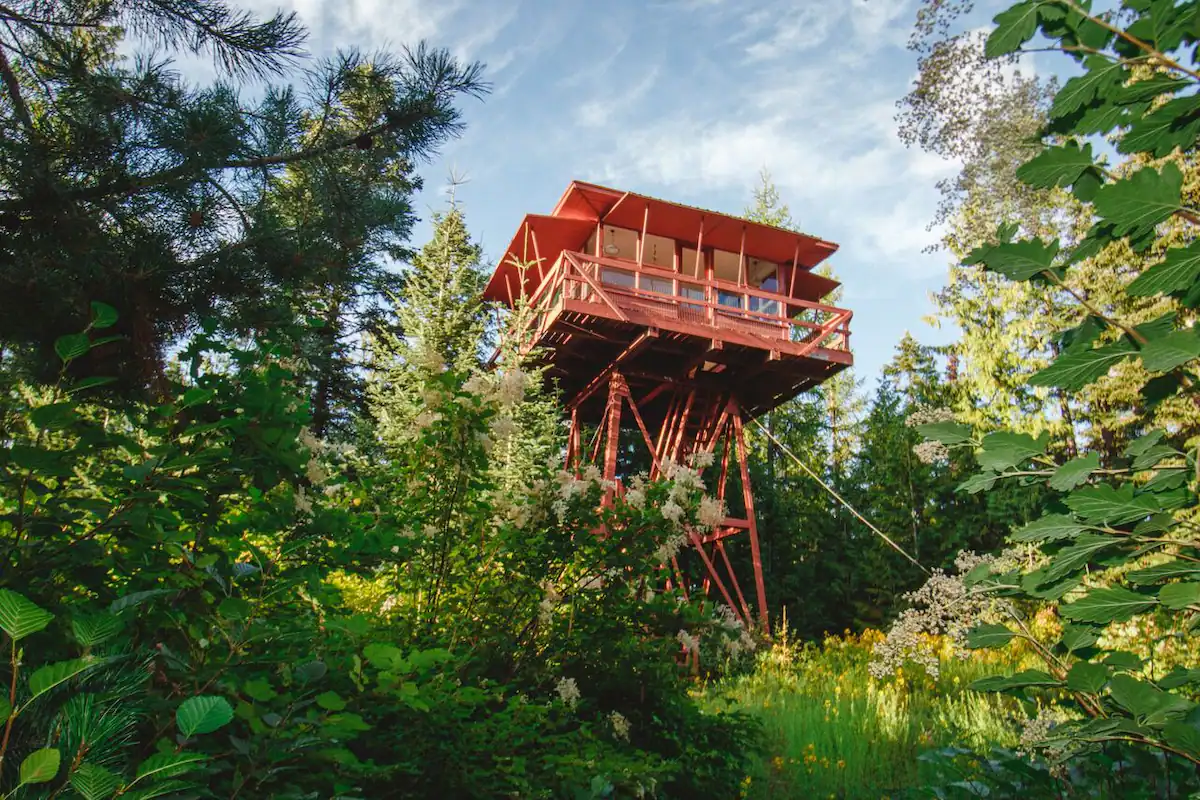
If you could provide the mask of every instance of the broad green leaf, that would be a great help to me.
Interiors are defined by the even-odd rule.
[[[1052,119],[1060,118],[1077,111],[1088,105],[1096,98],[1098,93],[1105,93],[1118,88],[1125,82],[1126,73],[1120,64],[1099,55],[1090,55],[1083,61],[1087,71],[1082,75],[1074,77],[1067,81],[1055,95],[1049,114]]]
[[[1200,96],[1190,95],[1168,101],[1161,107],[1135,121],[1117,143],[1118,151],[1125,154],[1144,152],[1160,158],[1170,154],[1177,146],[1187,149],[1194,144],[1200,131]]]
[[[1150,470],[1165,459],[1179,454],[1173,447],[1166,445],[1157,445],[1137,455],[1131,465],[1132,469],[1139,472]]]
[[[1167,744],[1176,749],[1196,755],[1200,755],[1200,730],[1196,726],[1180,720],[1176,720],[1167,723],[1163,728],[1163,736]]]
[[[1067,686],[1070,690],[1094,694],[1099,692],[1107,684],[1109,676],[1109,669],[1103,665],[1082,661],[1074,664],[1069,671],[1066,680]]]
[[[243,687],[243,692],[252,699],[261,702],[266,702],[274,698],[277,694],[268,681],[263,679],[246,681]]]
[[[971,494],[976,494],[982,491],[990,490],[995,484],[999,476],[994,473],[987,472],[975,475],[970,477],[956,487],[956,491],[965,491]]]
[[[176,590],[166,589],[154,589],[134,592],[119,598],[111,603],[108,609],[109,612],[114,614],[140,605],[148,600],[170,594],[174,594]]]
[[[1108,373],[1111,368],[1135,351],[1135,347],[1124,338],[1115,342],[1095,349],[1063,353],[1052,364],[1031,376],[1028,383],[1033,386],[1052,387],[1061,388],[1068,391],[1078,391]]]
[[[117,311],[111,306],[101,302],[95,301],[91,302],[92,316],[91,327],[95,329],[102,329],[110,327],[116,323],[119,317]]]
[[[1183,468],[1163,468],[1155,471],[1150,479],[1142,487],[1144,491],[1157,492],[1171,491],[1185,486],[1190,470]],[[1139,533],[1143,531],[1134,531]]]
[[[161,783],[155,783],[149,786],[134,788],[121,794],[121,800],[149,800],[170,795],[177,795],[183,790],[193,788],[189,783],[175,779],[169,779]]]
[[[1059,491],[1069,491],[1086,482],[1091,473],[1100,468],[1099,452],[1091,452],[1086,455],[1067,462],[1060,467],[1048,481],[1050,487]]]
[[[297,667],[294,673],[295,678],[305,684],[319,680],[327,673],[328,669],[327,665],[323,661],[315,660]]]
[[[1051,541],[1075,537],[1085,530],[1084,526],[1069,516],[1058,514],[1048,514],[1024,526],[1013,533],[1012,540],[1019,542],[1030,542]]]
[[[231,597],[226,597],[218,606],[218,613],[222,616],[232,620],[242,620],[249,617],[252,609],[249,602],[241,598]]]
[[[1080,536],[1073,545],[1065,548],[1058,553],[1054,555],[1048,567],[1044,582],[1051,582],[1056,581],[1085,566],[1096,557],[1100,551],[1120,543],[1118,538],[1103,535],[1099,536],[1089,534]]]
[[[1170,294],[1188,289],[1200,279],[1200,240],[1183,247],[1170,248],[1161,262],[1150,267],[1131,282],[1126,291],[1132,296],[1152,296],[1160,294]]]
[[[925,424],[916,426],[917,432],[927,440],[937,441],[949,446],[972,442],[973,432],[970,426],[950,421]]]
[[[1037,440],[1027,434],[1004,431],[996,431],[986,435],[982,442],[982,451],[978,455],[978,462],[982,468],[999,472],[1027,461],[1031,457],[1043,454],[1049,439],[1044,436]]]
[[[161,779],[175,777],[195,768],[207,760],[206,756],[196,753],[178,752],[166,752],[152,755],[139,765],[136,772],[136,779],[141,780],[146,778]]]
[[[92,345],[88,336],[82,332],[61,337],[55,341],[54,347],[56,353],[64,363],[68,363],[88,352]]]
[[[997,272],[1013,280],[1028,280],[1053,267],[1053,262],[1059,251],[1057,240],[1047,244],[1037,238],[997,245],[988,250],[984,262],[987,269]]]
[[[117,379],[113,377],[92,376],[83,379],[71,385],[67,390],[67,394],[71,394],[115,382]]]
[[[1090,142],[1081,149],[1075,141],[1069,141],[1064,145],[1045,148],[1042,152],[1016,170],[1016,178],[1029,185],[1040,188],[1065,187],[1075,182],[1092,165],[1094,159]]]
[[[1037,29],[1038,10],[1043,3],[1037,0],[1026,0],[997,15],[993,20],[997,26],[989,35],[985,44],[985,55],[989,58],[993,58],[1014,52],[1033,37]]]
[[[1123,452],[1125,456],[1138,456],[1145,452],[1160,442],[1165,435],[1165,431],[1157,428],[1129,443],[1125,448]]]
[[[1168,608],[1174,610],[1180,610],[1200,603],[1200,582],[1182,582],[1165,585],[1159,592],[1159,601]]]
[[[44,629],[53,618],[53,614],[42,609],[20,594],[0,588],[0,628],[15,641]]]
[[[30,701],[48,692],[55,687],[103,662],[93,659],[75,659],[70,661],[59,662],[43,666],[33,672],[29,679]]]
[[[1113,651],[1104,657],[1103,662],[1114,669],[1130,672],[1139,672],[1142,668],[1145,661],[1135,654],[1124,651]]]
[[[370,644],[364,648],[363,653],[369,663],[374,666],[381,669],[402,669],[405,662],[401,651],[392,645],[378,644]]]
[[[1158,683],[1163,689],[1172,690],[1190,684],[1200,682],[1200,669],[1190,669],[1177,665],[1173,669],[1164,676]]]
[[[1061,686],[1062,682],[1045,672],[1038,670],[1026,670],[1010,676],[991,676],[974,681],[969,687],[973,690],[983,692],[1000,692],[1039,686]]]
[[[1136,716],[1146,716],[1158,710],[1164,703],[1168,699],[1162,691],[1153,685],[1126,674],[1113,675],[1110,680],[1109,685],[1111,696],[1120,706]]]
[[[1168,372],[1200,356],[1200,337],[1191,328],[1172,332],[1163,338],[1150,341],[1142,348],[1141,355],[1144,367],[1150,372]]]
[[[1104,587],[1090,590],[1086,595],[1072,603],[1063,605],[1060,610],[1063,617],[1071,620],[1101,624],[1117,621],[1126,621],[1140,613],[1147,611],[1156,604],[1155,600],[1121,587]]]
[[[222,727],[232,720],[233,712],[229,703],[223,697],[209,696],[197,696],[184,701],[176,711],[176,721],[179,731],[186,737],[202,734],[210,733]]]
[[[58,402],[37,407],[29,413],[29,419],[39,428],[46,430],[61,430],[66,428],[78,419],[79,415],[72,402]]]
[[[1061,640],[1063,647],[1069,652],[1074,652],[1085,649],[1094,645],[1098,642],[1099,636],[1096,630],[1088,626],[1074,625],[1064,625]]]
[[[1096,524],[1118,525],[1127,523],[1163,510],[1161,495],[1152,493],[1136,495],[1134,487],[1126,482],[1118,488],[1105,484],[1077,489],[1065,498],[1066,505],[1087,521]]]
[[[72,629],[76,640],[81,646],[90,647],[105,642],[118,634],[123,626],[120,619],[108,613],[96,613],[76,616],[71,619]]]
[[[344,710],[347,704],[336,692],[328,691],[319,695],[315,698],[317,705],[324,709],[335,712]]]
[[[1004,647],[1016,634],[1004,625],[994,624],[982,624],[977,626],[968,633],[965,646],[970,649],[982,649]]]
[[[70,775],[70,785],[86,800],[108,800],[121,785],[121,779],[115,774],[104,768],[94,764],[82,763]]]
[[[48,782],[54,779],[60,769],[61,761],[61,754],[56,748],[43,748],[30,753],[22,762],[19,769],[19,785],[39,784]]]
[[[1124,104],[1135,104],[1152,100],[1163,94],[1173,93],[1187,89],[1189,82],[1163,73],[1159,73],[1146,78],[1135,81],[1121,88],[1119,101]]]
[[[1177,559],[1161,564],[1128,573],[1127,578],[1130,582],[1141,585],[1153,584],[1165,580],[1177,578],[1200,578],[1200,564],[1184,561]]]
[[[1174,163],[1166,163],[1160,172],[1145,166],[1128,177],[1106,185],[1098,191],[1094,200],[1094,207],[1099,216],[1114,225],[1114,233],[1118,236],[1130,235],[1149,229],[1171,217],[1181,206],[1182,173]]]

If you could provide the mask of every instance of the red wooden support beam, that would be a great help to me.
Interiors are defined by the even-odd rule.
[[[648,328],[633,341],[574,397],[565,404],[568,409],[575,409],[586,400],[615,373],[619,366],[643,348],[649,341],[658,337],[658,329]]]
[[[736,401],[731,400],[730,404],[739,461],[746,514],[750,524],[749,531],[752,561],[755,574],[756,590],[761,623],[765,632],[769,632],[769,622],[760,548],[755,520],[755,513],[748,468],[748,457],[740,411],[736,405]]]
[[[733,583],[737,597],[746,620],[751,620],[751,612],[738,583],[734,569],[726,551],[724,547],[722,539],[715,540],[715,546],[722,558]]]

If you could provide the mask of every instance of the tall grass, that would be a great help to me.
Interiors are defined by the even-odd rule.
[[[943,642],[940,675],[935,681],[919,669],[904,670],[881,681],[870,676],[867,669],[873,644],[883,637],[878,630],[827,638],[820,644],[795,645],[784,633],[759,659],[754,672],[706,688],[702,696],[714,708],[738,707],[762,718],[769,748],[766,760],[750,765],[741,796],[752,798],[893,798],[920,784],[918,757],[922,751],[958,744],[982,751],[993,745],[1012,746],[1017,741],[1016,706],[1005,698],[968,691],[971,681],[997,671],[999,657],[1010,665],[1022,658],[1020,652],[956,659]]]

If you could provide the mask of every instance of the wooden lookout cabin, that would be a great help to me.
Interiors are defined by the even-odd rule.
[[[813,272],[838,246],[813,236],[633,193],[574,181],[549,214],[529,214],[523,220],[486,288],[486,298],[511,307],[524,296],[535,312],[521,338],[544,351],[571,418],[568,464],[588,458],[598,461],[606,478],[619,482],[617,457],[622,434],[643,438],[657,472],[668,457],[678,463],[700,449],[713,453],[720,479],[710,489],[723,499],[732,456],[742,479],[742,511],[711,532],[688,532],[701,563],[705,589],[716,587],[723,599],[749,623],[753,619],[726,549],[728,537],[748,533],[760,621],[766,625],[766,603],[742,426],[851,365],[849,312],[821,302],[840,284]],[[594,439],[584,442],[581,431],[595,425]],[[678,563],[671,564],[677,580],[687,587]]]

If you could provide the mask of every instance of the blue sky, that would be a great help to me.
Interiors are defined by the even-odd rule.
[[[841,244],[831,263],[846,287],[842,304],[855,312],[852,341],[860,376],[871,382],[906,329],[930,345],[947,341],[953,332],[933,329],[921,320],[933,309],[927,296],[945,281],[947,257],[921,252],[937,235],[926,230],[937,203],[936,180],[954,173],[956,166],[902,144],[896,136],[895,105],[915,77],[915,57],[904,48],[916,10],[916,0],[519,0],[291,0],[282,6],[296,10],[312,32],[308,50],[318,57],[353,45],[368,51],[423,40],[485,63],[495,91],[482,102],[465,102],[466,135],[445,148],[441,159],[423,169],[427,189],[417,202],[423,217],[446,202],[442,191],[452,169],[470,180],[457,190],[469,223],[490,258],[498,256],[526,212],[548,212],[571,179],[581,179],[735,214],[747,206],[760,169],[767,168],[803,230]],[[1008,3],[978,2],[981,24]],[[252,0],[249,5],[265,12],[280,6],[278,0]],[[430,229],[423,221],[415,241],[424,241]]]

